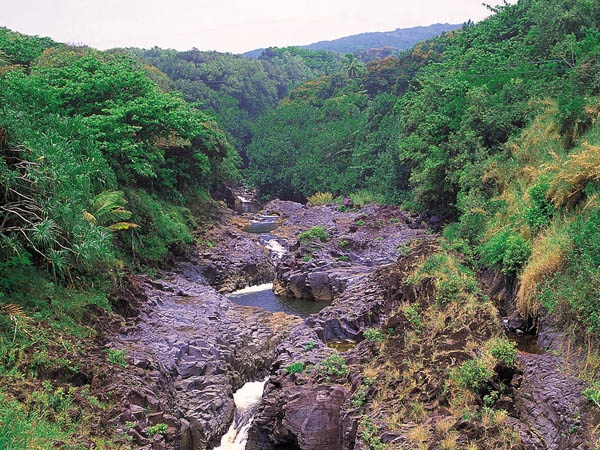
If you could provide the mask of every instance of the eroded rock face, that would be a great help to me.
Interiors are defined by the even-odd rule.
[[[222,293],[229,293],[249,286],[272,282],[274,278],[275,266],[269,253],[264,247],[257,244],[256,239],[246,233],[225,222],[222,226],[205,235],[206,240],[213,246],[201,245],[199,249],[199,257],[203,275],[206,281]]]
[[[281,227],[273,233],[287,240],[290,245],[288,253],[277,266],[274,290],[276,294],[281,296],[327,302],[343,292],[351,278],[371,271],[375,268],[395,261],[402,252],[407,242],[424,234],[423,228],[409,226],[411,222],[405,212],[396,207],[369,205],[355,212],[340,212],[336,205],[307,207],[289,202],[273,201],[264,208],[269,212],[282,216]],[[298,234],[313,227],[323,227],[329,236],[326,240],[298,241]]]
[[[519,416],[519,420],[525,425],[529,432],[522,433],[522,439],[527,448],[561,450],[582,448],[583,440],[581,434],[577,432],[582,425],[582,414],[585,408],[586,401],[581,394],[584,385],[582,381],[569,374],[565,367],[563,359],[550,353],[542,354],[520,354],[518,362],[523,371],[523,380],[517,396],[516,406]]]
[[[134,389],[124,401],[125,411],[118,424],[126,432],[125,421],[134,422],[141,432],[148,423],[166,423],[172,430],[170,446],[187,450],[203,450],[216,444],[221,435],[225,433],[234,414],[233,392],[245,382],[266,374],[271,363],[275,358],[275,350],[293,324],[300,320],[282,313],[272,314],[260,309],[235,305],[206,284],[191,281],[180,273],[193,272],[189,267],[166,276],[158,282],[141,276],[140,287],[148,299],[135,324],[122,327],[117,338],[112,345],[125,350],[129,363],[153,375],[137,393]],[[157,397],[165,397],[167,401],[160,402]],[[140,435],[138,444],[145,442]]]
[[[344,374],[330,370],[324,362],[337,353],[324,343],[334,341],[358,342],[363,340],[362,334],[366,328],[382,326],[401,302],[407,301],[406,292],[392,291],[380,284],[381,277],[389,278],[388,270],[401,277],[401,272],[383,267],[372,272],[353,276],[343,293],[334,299],[333,303],[294,328],[278,349],[278,356],[273,365],[273,374],[267,384],[262,404],[257,413],[250,432],[248,450],[281,448],[308,450],[326,448],[331,450],[356,448],[357,415],[349,413],[351,398],[351,387],[354,383],[351,370]],[[368,342],[363,341],[354,349],[346,354],[347,364],[360,366],[367,363],[372,354]],[[290,374],[286,367],[297,361],[303,361],[302,371]]]

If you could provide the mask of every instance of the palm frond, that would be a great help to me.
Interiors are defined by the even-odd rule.
[[[122,191],[105,191],[95,196],[90,205],[88,213],[92,215],[98,223],[103,224],[117,220],[125,220],[131,217],[131,212],[125,208],[126,202]]]
[[[111,225],[107,227],[109,230],[114,231],[118,231],[131,229],[140,227],[139,226],[139,225],[134,223],[128,222],[118,222],[116,223]]]
[[[15,321],[18,318],[28,319],[28,317],[24,311],[21,306],[13,303],[7,303],[9,304],[0,305],[0,312],[8,316],[11,320]]]

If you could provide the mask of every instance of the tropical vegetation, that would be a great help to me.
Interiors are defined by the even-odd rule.
[[[445,253],[431,258],[425,267],[435,271],[435,299],[438,309],[458,296],[473,302],[473,274],[481,269],[497,271],[518,288],[517,304],[527,318],[550,317],[588,346],[586,396],[597,405],[600,358],[594,356],[600,325],[600,7],[598,0],[521,0],[493,8],[491,17],[420,43],[404,53],[362,63],[360,57],[294,48],[268,49],[256,60],[216,52],[124,49],[103,52],[60,44],[48,38],[25,36],[0,27],[0,375],[0,447],[10,441],[18,448],[41,447],[40,442],[62,441],[91,426],[90,416],[73,417],[73,398],[85,398],[87,411],[98,412],[107,405],[88,395],[84,385],[73,389],[38,378],[52,370],[72,375],[79,370],[72,362],[90,349],[82,343],[96,334],[89,311],[111,310],[111,293],[128,270],[149,271],[173,255],[183,255],[193,246],[195,230],[202,224],[213,193],[224,181],[245,178],[265,199],[278,198],[326,204],[341,196],[385,201],[444,219],[448,252],[462,254],[460,268]],[[486,360],[465,362],[453,375],[457,387],[476,391],[490,375]],[[418,305],[408,305],[404,315],[417,334],[427,333]],[[6,386],[17,386],[21,380],[35,380],[24,402]],[[318,366],[334,377],[345,370],[333,356]],[[488,352],[498,359],[513,358],[513,349],[502,342]],[[326,230],[311,230],[304,238],[308,241],[329,239]],[[63,359],[49,358],[58,341],[67,350]],[[97,437],[97,447],[117,448]]]

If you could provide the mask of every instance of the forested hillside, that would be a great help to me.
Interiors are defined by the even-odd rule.
[[[540,321],[551,323],[586,348],[580,376],[587,384],[583,395],[600,407],[600,276],[600,0],[522,0],[495,8],[490,18],[420,43],[398,56],[363,62],[355,56],[294,48],[266,49],[258,60],[213,52],[125,49],[102,52],[0,29],[0,377],[0,448],[19,441],[23,448],[41,448],[50,441],[74,449],[81,438],[92,448],[128,448],[127,442],[115,442],[108,427],[98,429],[97,420],[112,404],[89,393],[80,363],[92,352],[113,365],[127,367],[122,354],[105,352],[95,340],[116,291],[126,288],[124,275],[134,271],[152,274],[166,260],[185,255],[196,243],[213,191],[227,181],[244,179],[265,200],[275,198],[300,201],[352,197],[358,206],[371,201],[394,204],[443,224],[442,250],[460,259],[469,275],[493,271],[517,297],[513,300],[532,328]],[[451,298],[470,288],[438,267],[437,287]]]
[[[408,50],[418,43],[434,37],[448,31],[460,28],[460,25],[454,25],[445,23],[426,26],[407,28],[398,28],[392,31],[363,33],[328,41],[322,41],[307,45],[302,47],[311,50],[328,50],[337,52],[343,54],[352,53],[358,55],[367,55],[369,50],[374,49],[383,49],[394,50],[398,53],[403,50]]]
[[[218,123],[227,134],[228,139],[245,158],[245,147],[251,139],[253,125],[259,117],[272,111],[293,87],[322,75],[336,73],[342,66],[342,57],[334,53],[326,51],[313,52],[294,47],[286,48],[270,48],[263,51],[258,59],[254,60],[238,55],[194,50],[183,52],[154,48],[150,50],[129,49],[131,52],[167,74],[173,81],[173,87],[183,93],[185,99],[190,102],[197,102],[204,108],[213,110],[216,114]]]
[[[101,403],[88,395],[78,406],[85,413],[76,420],[70,417],[74,392],[46,381],[42,390],[35,390],[49,374],[58,373],[62,379],[78,378],[81,356],[96,332],[92,326],[95,304],[110,310],[109,294],[119,283],[123,272],[161,262],[169,254],[182,254],[193,242],[192,232],[201,216],[195,214],[209,198],[210,189],[237,176],[239,159],[211,114],[201,111],[174,91],[166,92],[154,81],[158,71],[124,54],[109,54],[86,48],[67,47],[45,38],[27,37],[2,28],[0,32],[0,212],[0,374],[9,383],[0,390],[2,428],[0,448],[13,448],[14,442],[23,442],[23,448],[37,448],[36,439],[61,439],[85,428],[95,420],[89,409],[103,410]],[[6,394],[6,387],[17,381],[28,373],[34,384],[25,390],[27,407]],[[44,404],[51,401],[63,403],[51,410]]]
[[[419,44],[399,58],[387,58],[342,76],[325,76],[295,88],[276,111],[260,119],[249,149],[249,178],[265,196],[301,200],[321,191],[401,204],[410,209],[440,216],[451,223],[445,231],[452,244],[467,254],[475,267],[497,269],[520,285],[518,300],[521,311],[530,316],[553,314],[563,325],[570,322],[579,333],[595,335],[600,329],[599,311],[600,223],[598,214],[600,78],[598,68],[600,53],[600,6],[597,1],[561,1],[529,0],[496,8],[491,18]]]

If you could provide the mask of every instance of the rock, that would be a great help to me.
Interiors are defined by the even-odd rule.
[[[279,229],[274,232],[291,242],[296,242],[289,247],[287,255],[276,268],[275,292],[279,295],[294,298],[321,301],[330,301],[336,296],[343,292],[349,279],[357,275],[368,272],[379,266],[391,263],[398,258],[398,249],[415,238],[423,235],[423,230],[413,229],[398,221],[398,217],[402,217],[402,211],[395,207],[370,204],[356,212],[348,213],[338,211],[336,205],[313,207],[291,207],[287,203],[273,202],[269,204],[270,212],[278,214],[284,218]],[[329,238],[325,242],[321,241],[308,243],[297,241],[298,233],[318,225],[328,230]]]
[[[524,333],[527,324],[525,320],[521,316],[519,311],[515,310],[510,316],[503,320],[503,325],[507,330],[512,331]]]
[[[143,369],[130,365],[140,374],[112,388],[112,395],[126,400],[118,422],[122,424],[132,419],[144,427],[150,424],[164,423],[172,430],[179,430],[178,434],[167,433],[168,440],[148,440],[134,430],[132,435],[138,444],[160,448],[179,448],[183,450],[203,450],[215,444],[226,431],[234,415],[233,391],[247,381],[264,375],[276,355],[275,349],[298,319],[294,318],[286,319],[262,309],[235,305],[201,280],[202,264],[187,264],[184,268],[174,267],[172,272],[164,273],[160,280],[139,276],[138,286],[145,299],[135,327],[122,328],[120,334],[111,342],[111,347],[123,349],[129,361],[144,361]],[[259,275],[260,269],[244,260],[242,267],[250,267],[249,272]]]
[[[524,442],[532,441],[528,448],[539,448],[559,450],[577,448],[581,445],[581,436],[577,431],[581,426],[581,421],[585,410],[586,402],[581,393],[584,387],[583,382],[562,368],[563,362],[559,357],[549,353],[542,354],[519,354],[519,364],[523,371],[523,378],[516,398],[515,407],[520,423],[521,435]]]
[[[354,207],[354,203],[352,199],[348,197],[345,197],[342,201],[342,206],[348,208],[352,208]]]
[[[285,415],[282,421],[282,425],[298,438],[298,446],[303,449],[327,449],[331,450],[342,449],[342,438],[340,416],[340,410],[348,395],[348,388],[338,385],[323,385],[315,388],[302,390],[299,395],[287,404],[285,410]]]

